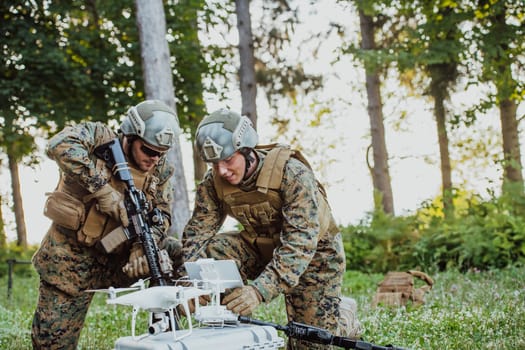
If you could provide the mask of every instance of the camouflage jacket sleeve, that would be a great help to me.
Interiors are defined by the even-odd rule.
[[[298,284],[300,278],[310,263],[316,251],[320,226],[318,205],[321,197],[314,174],[311,170],[298,160],[291,158],[286,165],[281,186],[283,225],[281,233],[281,239],[282,245],[274,250],[273,258],[267,265],[262,273],[253,281],[253,285],[259,290],[265,301],[269,301],[281,293],[285,293]]]
[[[157,186],[152,191],[152,204],[154,208],[157,208],[162,211],[164,219],[164,225],[162,228],[162,232],[154,232],[162,237],[166,237],[171,224],[171,217],[173,202],[173,188],[171,178],[174,172],[174,167],[169,163],[165,157],[163,157],[155,168],[154,175],[159,182]]]
[[[108,127],[101,123],[88,122],[65,128],[49,140],[46,149],[46,153],[50,159],[55,161],[63,174],[78,183],[86,190],[91,193],[95,192],[107,183],[107,179],[96,168],[93,152],[96,147],[109,141],[118,136]]]
[[[213,183],[212,172],[210,169],[206,174],[203,180],[196,188],[195,203],[192,216],[185,227],[183,234],[183,249],[185,260],[191,259],[192,257],[197,258],[199,252],[209,239],[213,237],[219,230],[224,222],[226,215],[219,201]]]

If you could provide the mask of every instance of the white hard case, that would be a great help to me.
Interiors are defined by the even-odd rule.
[[[190,336],[177,341],[174,340],[172,332],[166,332],[156,335],[148,335],[138,336],[134,338],[130,336],[122,337],[116,341],[114,350],[224,350],[244,350],[255,349],[259,350],[282,349],[284,346],[284,339],[279,336],[275,328],[269,326],[247,325],[242,324],[237,326],[228,326],[221,328],[214,328],[208,327],[198,328],[194,328]],[[175,332],[186,332],[184,330]]]

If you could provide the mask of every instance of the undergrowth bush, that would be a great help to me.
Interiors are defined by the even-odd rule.
[[[24,262],[30,262],[33,255],[37,248],[37,246],[30,246],[24,249],[23,247],[16,245],[16,242],[10,242],[0,247],[0,278],[8,274],[8,264],[3,264],[11,259]],[[30,274],[31,268],[29,264],[15,264],[13,268],[17,274],[23,274],[27,275]]]
[[[499,197],[492,196],[489,200],[481,201],[477,195],[462,199],[463,206],[457,206],[454,216],[445,218],[439,205],[435,203],[427,203],[413,215],[392,217],[379,211],[372,213],[358,225],[342,228],[347,260],[347,268],[367,272],[385,272],[389,270],[402,270],[418,268],[428,271],[443,271],[449,268],[455,268],[464,271],[474,268],[480,269],[501,268],[521,262],[525,262],[525,196],[511,192]]]
[[[403,217],[401,216],[395,217],[387,215],[381,212],[375,212],[356,226],[350,226],[342,228],[343,238],[348,270],[359,270],[365,272],[385,272],[395,267],[401,267],[405,261],[409,259],[411,254],[411,247],[418,241],[417,222],[414,216]]]
[[[343,293],[356,299],[358,306],[358,318],[364,327],[363,340],[380,345],[392,344],[414,350],[453,349],[457,350],[486,349],[510,350],[525,349],[525,339],[522,334],[525,327],[525,266],[477,271],[460,272],[456,269],[433,273],[434,288],[426,294],[426,304],[416,307],[409,303],[406,307],[395,308],[371,307],[372,299],[379,281],[383,278],[382,274],[370,274],[357,271],[347,271],[344,277]],[[30,334],[32,318],[38,294],[38,279],[35,271],[29,276],[15,276],[12,298],[0,297],[0,349],[11,350],[31,350]],[[105,294],[96,294],[87,316],[78,347],[79,350],[111,350],[119,337],[131,335],[131,307],[107,305]],[[257,308],[253,317],[261,320],[282,324],[287,322],[284,307],[284,300],[282,296],[268,304]],[[137,325],[140,334],[147,331],[145,314],[140,313]],[[0,293],[6,294],[6,276],[0,278]]]

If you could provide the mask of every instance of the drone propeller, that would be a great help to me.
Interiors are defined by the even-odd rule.
[[[146,282],[150,280],[151,277],[149,277],[145,279],[140,279],[131,285],[130,287],[139,287],[140,290],[142,290],[146,288]]]
[[[135,286],[121,288],[118,288],[110,287],[106,289],[89,289],[84,291],[93,293],[100,292],[107,293],[109,299],[113,299],[116,298],[117,294],[122,292],[131,291],[135,291],[141,289],[143,289],[139,285]]]
[[[108,300],[108,304],[113,304],[128,305],[146,310],[167,310],[183,302],[183,298],[181,298],[180,292],[182,288],[175,286],[155,286],[121,296],[120,297]]]

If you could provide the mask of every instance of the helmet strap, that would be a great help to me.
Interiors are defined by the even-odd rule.
[[[248,173],[251,166],[255,161],[256,159],[252,156],[253,150],[250,148],[246,147],[239,150],[239,152],[244,156],[245,160],[245,172],[243,178],[243,180],[248,178],[249,177]]]

